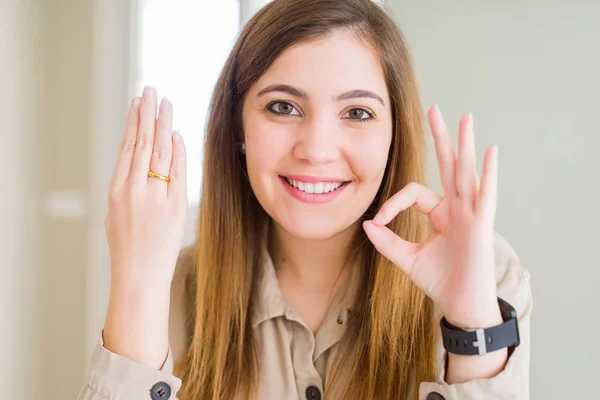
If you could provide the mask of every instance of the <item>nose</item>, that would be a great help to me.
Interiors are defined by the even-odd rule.
[[[299,131],[299,138],[294,148],[293,153],[297,159],[304,160],[313,165],[321,165],[335,160],[340,156],[338,127],[337,129],[335,122],[325,118],[315,118],[304,122],[305,127]]]

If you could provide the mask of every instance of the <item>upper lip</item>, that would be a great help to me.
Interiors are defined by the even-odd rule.
[[[335,182],[333,183],[342,182],[340,183],[349,182],[346,180],[337,178],[329,177],[318,177],[306,175],[280,175],[283,177],[292,180],[300,181],[309,183],[326,182]]]

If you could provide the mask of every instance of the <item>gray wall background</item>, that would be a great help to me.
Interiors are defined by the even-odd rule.
[[[600,262],[598,258],[600,231],[599,185],[600,163],[600,1],[591,0],[565,1],[412,1],[390,0],[388,5],[404,34],[413,53],[425,108],[438,103],[451,127],[456,144],[460,116],[472,111],[474,117],[479,171],[485,147],[498,143],[500,152],[500,179],[497,230],[509,240],[531,272],[534,301],[532,321],[531,399],[555,399],[600,398],[600,385],[596,382],[600,374],[599,311]],[[430,158],[431,185],[441,191],[433,147]]]
[[[497,143],[500,147],[500,185],[497,230],[509,239],[531,272],[535,306],[532,324],[531,399],[599,399],[600,354],[597,289],[600,278],[596,241],[600,238],[599,188],[600,111],[600,0],[555,1],[445,1],[389,0],[387,4],[403,31],[414,56],[425,108],[438,102],[451,126],[456,127],[461,114],[474,112],[479,164],[485,147]],[[131,90],[128,83],[133,65],[129,57],[136,37],[130,37],[131,10],[138,0],[0,0],[0,122],[0,169],[3,174],[0,189],[0,273],[0,339],[3,361],[0,365],[0,386],[14,399],[74,399],[84,379],[90,353],[103,322],[108,290],[108,252],[103,231],[107,188]],[[56,192],[72,194],[58,215],[48,212],[49,197]],[[242,22],[267,0],[243,0]],[[430,156],[431,186],[440,189],[433,149]]]

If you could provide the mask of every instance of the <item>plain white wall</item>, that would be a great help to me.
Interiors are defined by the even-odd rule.
[[[597,241],[600,237],[599,179],[600,117],[600,0],[554,1],[418,1],[390,0],[388,5],[406,38],[415,60],[424,108],[438,103],[452,129],[455,144],[457,140],[457,124],[461,115],[473,111],[477,144],[479,170],[485,148],[497,142],[500,150],[500,181],[497,230],[509,240],[531,272],[534,300],[532,326],[531,399],[550,399],[600,398],[600,386],[595,382],[600,373],[600,356],[598,299],[600,272]],[[433,147],[430,158],[431,186],[441,190]]]
[[[265,5],[272,0],[240,0],[240,25],[243,27],[250,18],[259,10]]]

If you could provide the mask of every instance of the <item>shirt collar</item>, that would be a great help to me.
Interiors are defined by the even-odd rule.
[[[254,328],[264,321],[285,315],[287,308],[288,308],[280,288],[272,260],[266,247],[266,242],[264,239],[261,246],[260,265],[260,276],[255,299],[253,303],[253,319],[252,324]]]
[[[260,266],[260,276],[252,312],[252,326],[256,327],[261,323],[267,320],[288,315],[292,313],[286,302],[280,287],[272,259],[267,248],[266,232],[261,243]],[[345,284],[336,296],[331,305],[328,313],[337,310],[344,312],[352,310],[360,279],[360,266],[358,261],[348,265],[352,268]]]

